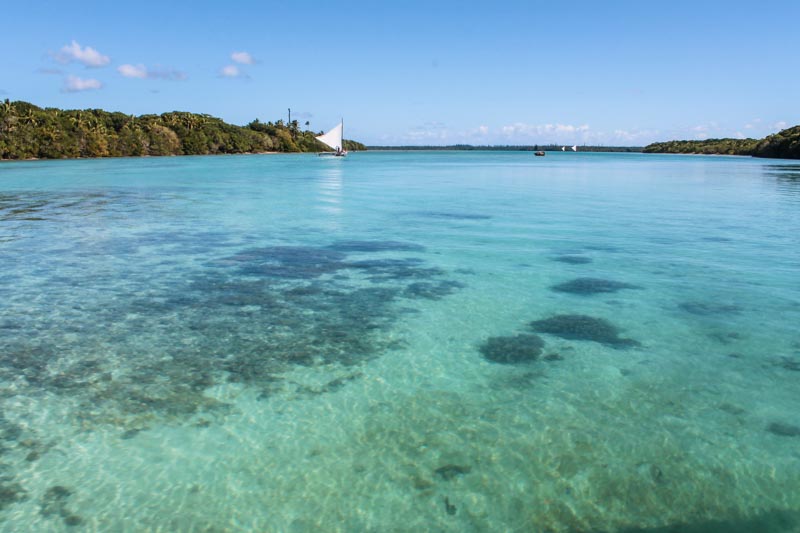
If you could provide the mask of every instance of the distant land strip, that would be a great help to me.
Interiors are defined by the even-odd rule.
[[[297,120],[285,124],[282,120],[264,123],[257,119],[244,126],[236,126],[209,115],[175,111],[158,115],[152,114],[137,116],[97,109],[75,110],[64,110],[53,108],[41,108],[27,102],[5,100],[0,105],[0,160],[85,158],[108,157],[229,154],[280,152],[320,152],[331,150],[314,138],[318,133],[301,130]],[[363,144],[349,140],[343,140],[344,148],[348,150],[366,150]]]
[[[556,145],[552,144],[544,145],[477,145],[458,144],[445,146],[425,145],[383,146],[367,146],[367,150],[382,151],[386,150],[393,151],[562,151],[563,145]],[[643,148],[639,147],[603,146],[589,146],[583,145],[578,147],[578,151],[583,152],[641,152]],[[566,147],[566,151],[572,152],[571,147]]]
[[[709,154],[750,156],[768,158],[800,159],[800,124],[768,136],[763,139],[733,139],[729,138],[700,140],[679,140],[654,143],[647,146],[641,151],[645,153]]]

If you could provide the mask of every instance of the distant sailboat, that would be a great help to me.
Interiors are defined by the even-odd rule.
[[[561,151],[566,151],[566,147],[564,146],[562,146]]]
[[[577,145],[573,145],[571,148],[573,152],[577,152]]]
[[[324,155],[343,157],[347,155],[347,151],[343,148],[343,119],[339,124],[327,132],[321,135],[316,137],[316,139],[332,149],[334,152],[322,152],[318,154],[321,156],[326,156]]]

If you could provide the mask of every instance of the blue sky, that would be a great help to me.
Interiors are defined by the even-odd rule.
[[[181,110],[211,114],[237,124],[286,118],[287,108],[314,130],[328,129],[344,116],[346,136],[371,144],[533,144],[537,143],[635,145],[677,138],[760,137],[800,122],[800,56],[798,49],[800,2],[779,0],[768,2],[552,2],[425,1],[383,2],[267,2],[140,1],[135,2],[11,2],[3,8],[3,30],[0,37],[0,97],[63,108],[99,108],[136,114]]]

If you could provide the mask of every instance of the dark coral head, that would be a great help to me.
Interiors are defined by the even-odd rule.
[[[487,360],[498,363],[509,364],[522,363],[534,361],[540,357],[545,342],[538,336],[531,334],[520,334],[515,336],[490,337],[479,348],[481,353]]]

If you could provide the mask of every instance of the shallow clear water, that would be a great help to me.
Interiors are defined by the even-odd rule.
[[[234,156],[2,163],[0,177],[0,531],[668,531],[795,531],[800,521],[800,163],[739,158],[626,154],[432,153],[356,153],[344,160],[302,155]]]

